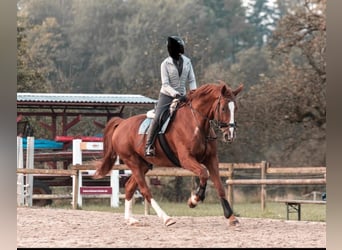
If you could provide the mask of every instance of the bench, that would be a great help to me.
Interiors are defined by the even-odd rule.
[[[326,201],[310,200],[276,200],[276,202],[286,203],[285,204],[286,206],[287,220],[289,220],[289,214],[292,213],[297,213],[298,217],[298,221],[302,220],[301,219],[301,204],[319,204],[323,205],[326,204]]]

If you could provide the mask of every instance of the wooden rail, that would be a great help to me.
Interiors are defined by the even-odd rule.
[[[321,184],[326,184],[326,179],[237,179],[233,180],[227,180],[226,183],[230,185],[234,184],[239,185],[300,185]]]
[[[192,176],[196,176],[194,173],[188,170],[182,168],[176,167],[172,167],[154,166],[152,170],[149,170],[146,174],[146,176],[181,176],[185,177]],[[231,167],[231,164],[227,164],[223,163],[225,164],[219,164],[220,172],[220,176],[225,177],[226,177],[230,176],[230,172],[229,168]],[[70,168],[73,170],[77,170],[75,171],[82,170],[96,170],[95,166],[91,165],[75,165]],[[129,168],[124,164],[120,164],[118,165],[114,165],[112,169],[113,170],[129,170]]]
[[[220,172],[220,176],[228,178],[226,182],[227,186],[227,198],[231,205],[233,205],[233,185],[261,185],[261,204],[263,210],[265,206],[266,192],[265,185],[326,185],[326,167],[298,167],[294,168],[288,167],[271,167],[264,161],[260,163],[219,163]],[[75,165],[68,170],[58,169],[39,169],[17,168],[17,173],[20,174],[48,175],[65,176],[74,176],[74,182],[78,183],[78,175],[79,171],[91,170],[95,170],[96,168],[88,163],[89,164]],[[152,176],[195,176],[191,171],[181,168],[172,167],[154,166],[146,175],[147,177]],[[266,176],[271,174],[295,174],[293,175],[303,174],[324,175],[324,178],[304,179],[266,179]],[[260,179],[234,179],[234,170],[238,169],[255,169],[260,171]],[[125,164],[113,165],[113,170],[130,170]],[[77,185],[73,185],[73,200],[77,202]],[[50,195],[49,199],[56,198],[65,198],[70,196],[62,196]],[[48,199],[48,196],[41,195],[42,199]],[[77,208],[77,204],[73,204],[73,208]],[[35,198],[39,198],[36,194]]]
[[[326,167],[295,167],[297,168],[289,167],[268,167],[266,170],[267,174],[325,174],[326,172]]]
[[[260,179],[234,179],[234,170],[238,168],[234,164],[231,170],[231,174],[226,181],[227,186],[227,198],[230,204],[233,206],[234,200],[233,192],[234,188],[234,185],[260,185],[260,193],[261,209],[264,210],[266,205],[266,185],[326,185],[326,167],[270,167],[269,163],[264,161],[254,167],[257,168],[260,166]],[[285,179],[267,179],[266,177],[273,174],[282,175],[282,174],[291,175],[306,175],[308,174],[318,176],[315,178],[299,179],[289,179],[288,175]],[[322,177],[324,178],[317,178]]]
[[[32,197],[32,199],[49,199],[47,200],[52,199],[71,199],[72,197],[72,195],[71,194],[67,195],[69,194],[33,194]]]
[[[73,170],[55,169],[35,169],[21,168],[17,168],[17,170],[16,172],[20,174],[31,174],[44,175],[48,175],[67,176],[77,175],[77,170]]]
[[[76,170],[52,169],[39,169],[21,168],[17,168],[16,172],[18,173],[16,174],[28,174],[52,176],[67,176],[74,177],[75,181],[77,181],[78,175],[78,171]],[[32,198],[39,199],[58,199],[73,198],[77,192],[76,185],[73,185],[73,196],[69,195],[46,194],[32,194]],[[77,208],[75,200],[74,201],[72,205],[75,210]]]

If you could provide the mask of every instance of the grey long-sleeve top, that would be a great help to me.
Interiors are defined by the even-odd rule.
[[[196,81],[191,61],[187,56],[181,55],[183,59],[183,68],[180,77],[177,68],[170,56],[165,59],[161,64],[161,76],[162,84],[160,92],[164,94],[169,96],[174,97],[178,94],[181,95],[186,95],[186,83],[188,82],[190,90],[198,88],[197,87]]]

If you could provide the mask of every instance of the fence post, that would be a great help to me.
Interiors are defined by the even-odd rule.
[[[233,209],[234,195],[234,193],[233,184],[228,183],[227,188],[227,199],[232,209]],[[229,180],[233,180],[234,172],[234,165],[233,163],[229,166],[229,170],[230,174],[228,178]]]
[[[82,172],[80,169],[78,172],[78,181],[77,196],[77,205],[80,209],[82,206],[83,200],[81,196],[80,190],[83,185],[83,179]]]
[[[82,139],[73,139],[73,165],[82,165],[82,150],[98,150],[99,148],[103,148],[103,143],[97,142],[92,142],[82,143]],[[120,193],[119,186],[119,170],[111,170],[110,177],[110,185],[111,189],[110,202],[111,207],[119,207],[119,197]],[[79,169],[74,179],[74,196],[73,194],[74,203],[77,202],[77,207],[82,207],[83,199],[80,190],[83,185],[83,176],[82,174],[84,170]],[[120,165],[119,157],[118,156],[114,165]],[[96,172],[94,170],[87,172]],[[73,204],[73,205],[75,209],[75,204]]]
[[[24,174],[20,174],[22,173],[18,174],[17,175],[17,205],[21,206],[24,205]],[[18,136],[17,137],[17,168],[23,168],[23,146],[22,137]]]
[[[119,207],[119,198],[120,192],[119,187],[120,189],[119,180],[119,170],[111,170],[110,181],[110,185],[112,189],[111,202],[111,207]],[[120,161],[118,156],[114,164],[115,165],[120,165]]]
[[[77,170],[75,175],[72,176],[73,180],[73,186],[72,203],[73,209],[77,209],[78,194],[79,186],[78,178],[79,170]]]
[[[33,169],[34,167],[34,137],[27,137],[27,149],[26,164],[26,168]],[[26,192],[27,191],[26,195],[27,199],[27,205],[31,207],[32,205],[33,186],[33,175],[31,174],[27,174],[27,178],[26,182],[27,186]]]
[[[111,199],[111,207],[119,207],[119,170],[112,170],[110,177],[110,182],[112,190]]]
[[[150,215],[150,203],[146,200],[148,199],[144,198],[144,214],[146,215]],[[146,176],[145,174],[145,180],[147,184],[148,188],[150,188],[150,180],[149,176]]]
[[[82,164],[82,159],[81,144],[82,140],[80,139],[74,139],[72,142],[72,149],[73,153],[72,157],[73,163],[71,164],[75,165]]]
[[[73,203],[73,208],[75,209],[79,207],[82,207],[82,198],[80,194],[80,188],[82,185],[82,171],[78,170],[74,178]],[[82,163],[82,159],[81,144],[82,140],[80,139],[73,139],[72,144],[72,159],[73,165],[81,165]]]
[[[265,190],[266,185],[264,184],[262,184],[261,187],[261,210],[264,211],[266,206],[266,188]],[[261,178],[262,180],[266,179],[266,163],[267,165],[266,161],[262,161],[261,164]]]

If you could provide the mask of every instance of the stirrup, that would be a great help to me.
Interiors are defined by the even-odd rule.
[[[145,156],[155,156],[155,151],[153,147],[154,146],[148,146],[145,150]]]

